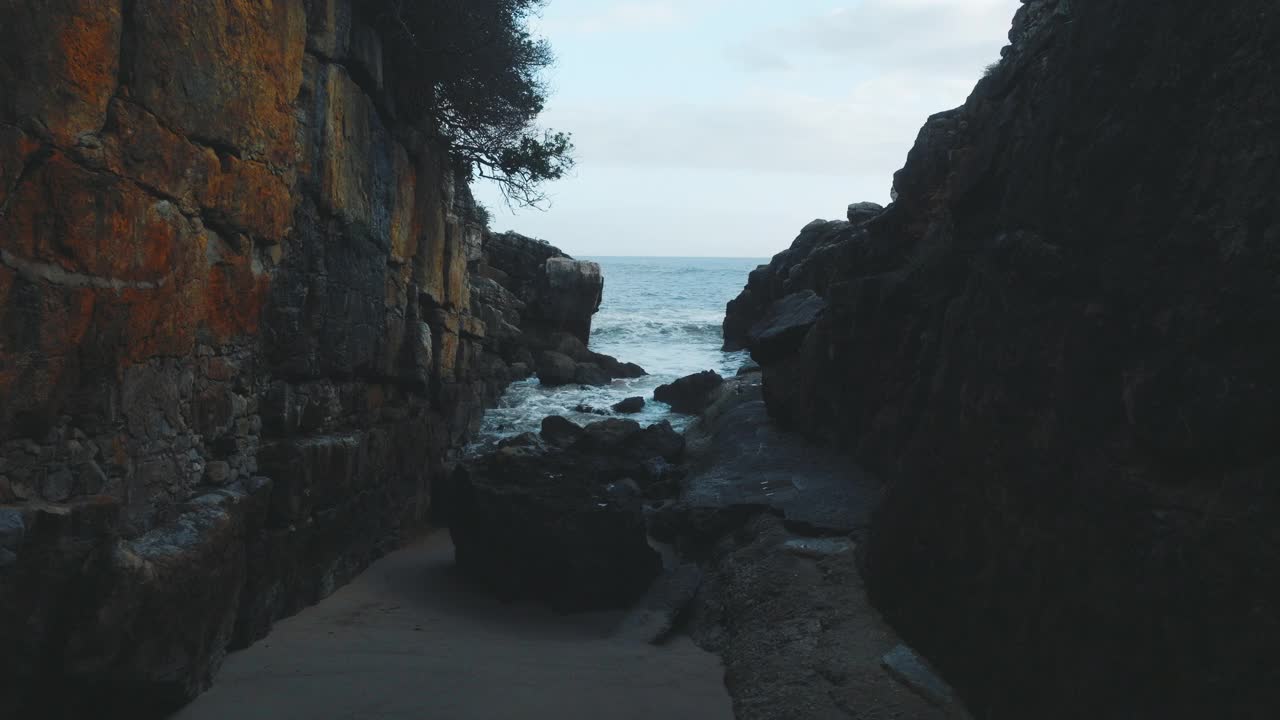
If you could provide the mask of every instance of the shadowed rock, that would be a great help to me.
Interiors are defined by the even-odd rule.
[[[509,446],[461,467],[455,477],[450,525],[460,569],[506,598],[528,597],[564,610],[585,610],[625,606],[641,595],[661,568],[661,558],[649,547],[643,504],[647,498],[674,492],[662,463],[677,462],[684,452],[684,439],[665,422],[643,428],[635,421],[613,418],[582,427],[555,416],[544,419],[541,444]]]
[[[826,309],[827,302],[810,290],[803,290],[787,296],[771,304],[763,316],[750,330],[748,336],[753,360],[763,364],[773,362],[795,351],[799,346],[805,335]]]
[[[654,392],[654,399],[670,405],[673,411],[686,414],[697,414],[711,403],[711,393],[723,383],[723,379],[718,373],[709,370],[678,379],[672,383],[660,386]]]

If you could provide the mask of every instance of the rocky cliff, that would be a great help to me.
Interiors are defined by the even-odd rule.
[[[894,183],[897,200],[887,209],[852,206],[849,221],[813,223],[787,251],[756,272],[725,320],[726,343],[750,346],[763,367],[770,410],[781,422],[846,447],[889,482],[864,553],[864,569],[875,600],[901,631],[959,685],[977,716],[997,718],[1273,717],[1280,706],[1280,559],[1279,344],[1273,321],[1280,308],[1280,12],[1266,0],[1226,3],[1023,0],[1003,56],[962,107],[930,117]]]
[[[427,522],[437,478],[506,382],[531,372],[515,360],[525,326],[569,332],[585,339],[600,293],[599,267],[566,259],[543,243],[506,237],[489,248],[454,160],[396,114],[391,90],[414,69],[384,67],[379,37],[349,0],[163,2],[159,0],[0,1],[0,641],[0,715],[163,713],[207,687],[227,650],[262,638],[274,622],[325,596]],[[485,276],[521,274],[544,291],[537,298],[501,288]],[[536,301],[548,310],[527,324],[519,308]]]

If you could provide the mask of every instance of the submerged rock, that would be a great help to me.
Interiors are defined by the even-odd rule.
[[[681,378],[672,383],[660,386],[654,391],[654,398],[671,406],[673,411],[686,414],[695,414],[701,412],[710,404],[713,391],[723,383],[723,377],[713,371],[708,370]]]

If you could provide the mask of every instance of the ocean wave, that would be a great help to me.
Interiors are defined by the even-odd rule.
[[[651,321],[636,321],[622,323],[597,325],[592,331],[592,342],[609,341],[619,338],[625,338],[641,341],[646,338],[664,339],[676,336],[708,337],[719,338],[722,334],[722,326],[720,322],[673,322]]]

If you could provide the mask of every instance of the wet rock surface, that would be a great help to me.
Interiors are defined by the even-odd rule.
[[[1274,55],[1280,17],[1262,0],[1219,8],[1182,0],[1151,5],[1030,0],[1021,4],[1003,59],[977,86],[964,106],[930,117],[894,183],[896,202],[881,213],[807,225],[790,248],[756,271],[725,317],[726,346],[752,346],[749,332],[775,302],[808,289],[827,302],[827,310],[786,353],[762,359],[767,409],[783,425],[852,451],[859,462],[890,480],[864,547],[870,593],[915,648],[935,664],[980,716],[994,718],[1265,717],[1280,706],[1280,668],[1269,649],[1280,639],[1280,567],[1276,563],[1276,447],[1279,348],[1266,320],[1278,310],[1276,292],[1280,94]]]
[[[631,397],[614,404],[611,409],[615,412],[625,414],[634,414],[642,411],[646,404],[643,397]]]
[[[739,507],[766,508],[784,518],[790,526],[818,534],[848,534],[866,529],[882,488],[878,479],[851,462],[849,458],[797,435],[785,432],[770,420],[764,403],[760,374],[746,374],[730,380],[713,395],[713,401],[703,417],[686,432],[693,453],[679,503],[690,512]]]
[[[936,705],[893,676],[882,666],[882,657],[902,642],[871,604],[857,566],[855,546],[865,535],[882,487],[871,475],[859,472],[849,459],[774,426],[764,413],[758,374],[749,373],[726,382],[715,394],[714,401],[687,431],[688,467],[679,498],[649,512],[650,533],[673,553],[669,571],[636,607],[618,633],[640,641],[664,636],[671,622],[690,632],[699,644],[722,655],[727,681],[737,718],[794,718],[895,717],[933,719],[966,717],[956,701]]]

